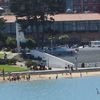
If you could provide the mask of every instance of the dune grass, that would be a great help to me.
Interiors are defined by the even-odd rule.
[[[0,65],[0,71],[2,71],[4,69],[5,72],[17,72],[28,71],[30,69],[20,67],[8,65]]]

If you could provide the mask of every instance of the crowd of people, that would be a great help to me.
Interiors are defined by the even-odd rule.
[[[9,74],[8,78],[6,79],[10,81],[15,81],[26,80],[30,80],[31,77],[30,74],[22,75],[16,74],[12,74],[14,75]]]

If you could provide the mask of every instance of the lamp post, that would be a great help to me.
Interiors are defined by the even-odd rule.
[[[53,39],[51,39],[51,55],[53,52]]]
[[[75,59],[75,65],[77,71],[78,63],[78,54],[76,54]]]
[[[76,52],[75,59],[75,65],[77,71],[78,67],[77,69],[78,65],[78,55],[79,49],[75,49],[75,54]]]
[[[49,57],[48,59],[48,70],[49,68]]]

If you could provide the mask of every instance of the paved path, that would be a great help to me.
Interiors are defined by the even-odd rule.
[[[98,66],[99,68],[100,64],[100,48],[83,48],[85,49],[80,49],[78,53],[77,62],[80,63],[84,63],[82,62],[89,64],[87,63],[91,64],[88,66],[95,66],[95,63],[97,67]],[[69,61],[73,63],[76,63],[75,56],[69,56],[65,55],[67,56],[60,56],[61,58]]]
[[[21,74],[26,74],[39,75],[53,74],[58,74],[67,73],[71,73],[69,72],[73,73],[77,73],[80,72],[78,73],[83,72],[96,72],[100,71],[100,67],[93,67],[89,68],[78,68],[78,70],[75,70],[75,69],[72,71],[65,69],[58,70],[60,69],[54,70],[46,70],[34,71],[30,71],[18,72],[14,72],[10,73],[11,74],[16,74],[17,75],[18,74],[23,75]],[[5,75],[9,75],[10,74],[9,73],[5,73]],[[1,77],[2,75],[2,73],[0,73]]]

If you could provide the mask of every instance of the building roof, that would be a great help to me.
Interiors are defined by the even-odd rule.
[[[87,14],[58,14],[52,17],[56,20],[54,21],[78,21],[91,20],[100,20],[100,14],[98,13],[89,13]],[[15,22],[16,21],[16,17],[15,16],[11,16],[7,15],[9,16],[3,16],[6,21],[6,22],[10,23],[8,22],[12,23],[10,22]],[[49,18],[51,17],[50,15]]]
[[[6,21],[6,23],[12,23],[16,21],[16,17],[12,15],[7,15],[5,16],[0,16],[3,17]]]
[[[87,14],[59,14],[54,16],[55,21],[78,21],[91,20],[100,20],[100,14],[98,13],[90,13],[92,14],[89,13]]]

